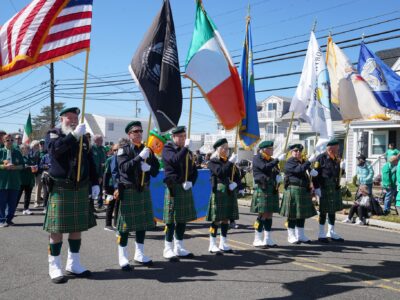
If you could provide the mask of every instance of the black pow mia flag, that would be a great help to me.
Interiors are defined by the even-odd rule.
[[[133,58],[129,67],[132,76],[142,92],[146,103],[160,132],[164,133],[177,126],[182,112],[182,97],[181,80],[176,39],[174,25],[170,5],[168,0],[164,0],[163,5],[159,13],[155,18],[145,37],[142,41]]]

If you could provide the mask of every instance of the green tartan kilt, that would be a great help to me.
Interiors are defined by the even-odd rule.
[[[321,196],[319,200],[319,212],[323,214],[332,214],[343,209],[343,204],[340,190],[336,189],[336,184],[329,183],[321,186]]]
[[[165,193],[164,201],[163,220],[165,224],[178,223],[184,223],[196,220],[197,218],[197,214],[195,208],[194,201],[192,193],[192,189],[185,191],[182,186],[182,184],[173,184],[172,186],[174,197],[171,198],[169,188],[166,188]]]
[[[239,215],[237,197],[237,190],[230,192],[226,186],[222,184],[218,184],[217,191],[212,193],[210,197],[206,219],[208,221],[214,222],[215,221],[221,221],[229,219],[230,220],[239,220]]]
[[[96,220],[94,214],[94,207],[90,203],[88,196],[89,187],[88,183],[82,183],[78,189],[66,186],[59,183],[55,182],[49,196],[48,205],[43,227],[44,230],[50,233],[69,233],[86,231],[96,225]]]
[[[255,184],[251,203],[250,212],[255,213],[275,213],[279,212],[279,194],[274,185],[267,185],[267,189],[263,189]]]
[[[312,202],[311,194],[307,188],[297,186],[289,185],[284,191],[280,211],[280,215],[288,218],[289,219],[305,219],[317,215],[316,210]]]
[[[143,192],[138,192],[133,189],[125,189],[122,196],[119,207],[119,212],[117,222],[117,231],[122,232],[143,231],[152,229],[155,227],[154,220],[150,190],[148,187],[144,187]]]

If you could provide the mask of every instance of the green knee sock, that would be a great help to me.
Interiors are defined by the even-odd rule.
[[[335,215],[334,213],[332,214],[328,214],[328,223],[333,226],[335,223]]]
[[[121,247],[126,247],[128,243],[128,239],[129,233],[127,232],[119,232],[119,235],[118,242]]]
[[[169,224],[166,224],[165,235],[165,239],[167,242],[171,242],[173,241],[173,237],[175,228],[175,224],[173,223]]]
[[[144,244],[145,237],[146,231],[142,230],[144,231],[136,231],[136,242],[139,244]]]
[[[257,232],[262,232],[263,226],[263,220],[259,217],[258,217],[254,224],[254,227]]]
[[[175,236],[177,240],[183,240],[186,227],[186,223],[177,223],[176,225]]]
[[[49,254],[52,256],[59,256],[61,251],[62,246],[62,242],[58,243],[54,243],[54,244],[49,243]]]
[[[265,232],[266,231],[271,231],[272,225],[272,219],[265,219],[264,221],[263,219],[263,224]]]
[[[215,237],[217,237],[218,229],[218,225],[214,223],[211,223],[209,231],[210,231],[210,236]]]
[[[80,248],[81,244],[81,239],[73,240],[75,239],[68,239],[69,246],[70,250],[70,252],[75,253],[79,253]]]
[[[221,223],[221,235],[224,237],[228,236],[227,235],[228,230],[229,226],[229,225],[225,223]]]

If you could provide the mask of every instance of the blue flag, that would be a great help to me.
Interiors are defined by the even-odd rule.
[[[358,66],[358,72],[369,85],[381,106],[393,110],[400,111],[400,77],[377,56],[367,48],[363,41],[361,44]]]
[[[250,150],[256,144],[257,144],[260,138],[255,92],[254,77],[253,60],[252,43],[250,21],[250,17],[248,20],[241,64],[241,75],[245,106],[245,116],[240,127],[239,134],[242,145],[246,150]]]

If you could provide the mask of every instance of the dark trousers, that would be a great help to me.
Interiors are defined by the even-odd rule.
[[[33,188],[29,185],[21,185],[18,196],[18,201],[16,207],[17,207],[19,203],[23,192],[24,192],[24,210],[25,210],[29,209],[29,205],[31,200],[31,196]]]
[[[119,201],[114,200],[110,202],[109,201],[106,212],[106,226],[111,226],[113,213],[114,211],[114,221],[113,223],[115,227],[116,225],[116,224],[118,216],[119,205]]]
[[[43,193],[43,197],[44,205],[43,203],[44,208],[48,208],[47,207],[49,196],[49,188],[47,184],[48,183],[43,183],[42,188]]]
[[[361,220],[366,220],[364,219],[368,217],[368,210],[365,206],[357,205],[353,205],[350,209],[348,216],[348,218],[350,221],[353,217],[356,212],[358,216]]]

